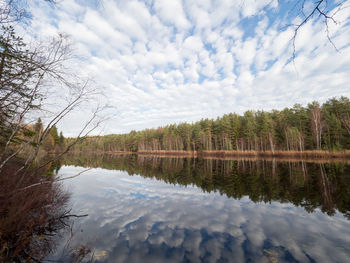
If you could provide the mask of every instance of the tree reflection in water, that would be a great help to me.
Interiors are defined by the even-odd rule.
[[[64,191],[61,184],[55,182],[55,176],[51,175],[60,168],[55,164],[51,164],[51,166],[41,171],[18,173],[18,159],[3,168],[0,177],[0,262],[40,262],[49,255],[55,252],[59,239],[69,231],[72,223],[72,217],[68,203],[70,195],[67,191]],[[76,262],[85,258],[90,252],[89,248],[82,246],[70,247],[70,244],[66,244],[65,254],[60,255],[72,262]],[[32,185],[36,185],[33,187],[25,188]],[[41,184],[37,183],[45,182]]]
[[[64,164],[86,167],[100,167],[106,169],[127,171],[129,175],[139,174],[144,177],[155,178],[173,184],[186,185],[194,185],[201,188],[205,192],[217,192],[228,197],[239,199],[247,195],[254,202],[267,202],[277,201],[303,207],[306,211],[313,212],[316,208],[329,215],[334,215],[337,210],[350,220],[350,165],[343,162],[306,162],[302,160],[280,161],[275,159],[269,160],[251,160],[247,159],[233,160],[185,158],[165,158],[152,156],[138,155],[79,155],[75,154],[65,157]]]

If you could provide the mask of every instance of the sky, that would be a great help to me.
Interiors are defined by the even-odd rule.
[[[330,22],[328,26],[329,35],[336,48],[328,40],[324,21],[315,17],[299,29],[295,43],[295,59],[293,60],[293,43],[294,25],[300,23],[301,15],[294,1],[260,0],[231,1],[225,0],[210,1],[174,0],[117,1],[109,0],[64,0],[52,5],[40,0],[28,1],[31,19],[26,26],[26,33],[38,39],[44,39],[62,33],[70,36],[76,57],[75,70],[92,79],[94,86],[104,93],[104,97],[95,98],[111,106],[102,114],[111,118],[93,133],[101,134],[122,133],[184,122],[194,122],[204,118],[215,118],[231,112],[242,114],[247,110],[261,110],[282,109],[298,103],[305,105],[315,100],[323,102],[332,97],[350,96],[350,8],[344,8],[336,12],[337,1],[329,1],[328,9],[335,14],[337,24]],[[85,106],[66,117],[58,126],[66,136],[75,136],[92,111]],[[312,9],[311,1],[306,1],[305,14]]]

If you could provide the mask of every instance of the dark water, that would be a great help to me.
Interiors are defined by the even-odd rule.
[[[75,226],[76,239],[89,245],[94,251],[94,262],[350,262],[350,165],[343,163],[322,163],[226,160],[209,160],[185,158],[159,158],[128,155],[124,156],[68,156],[58,174],[62,176],[73,176],[88,167],[94,168],[73,179],[65,181],[64,186],[72,192],[71,203],[74,213],[89,215],[76,221]]]

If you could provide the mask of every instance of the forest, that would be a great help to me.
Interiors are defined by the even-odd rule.
[[[294,107],[281,110],[261,111],[248,110],[242,115],[230,113],[216,119],[203,119],[194,123],[187,123],[173,124],[163,127],[134,131],[127,134],[114,134],[102,136],[91,136],[74,146],[74,151],[97,151],[112,152],[125,151],[129,152],[190,151],[202,152],[207,151],[250,151],[275,153],[277,151],[293,152],[316,151],[330,151],[334,152],[350,150],[350,100],[346,97],[328,99],[325,103],[321,104],[315,101],[305,107],[296,103]],[[75,138],[67,138],[68,142]]]

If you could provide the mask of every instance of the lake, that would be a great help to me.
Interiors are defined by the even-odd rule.
[[[70,204],[74,214],[88,214],[88,216],[77,219],[74,224],[75,240],[91,247],[94,251],[93,262],[293,262],[350,262],[350,167],[348,163],[335,162],[329,163],[297,161],[259,160],[232,160],[160,157],[129,155],[72,155],[65,158],[57,174],[64,177],[76,175],[88,167],[93,168],[72,179],[65,180],[63,186],[71,192]]]

